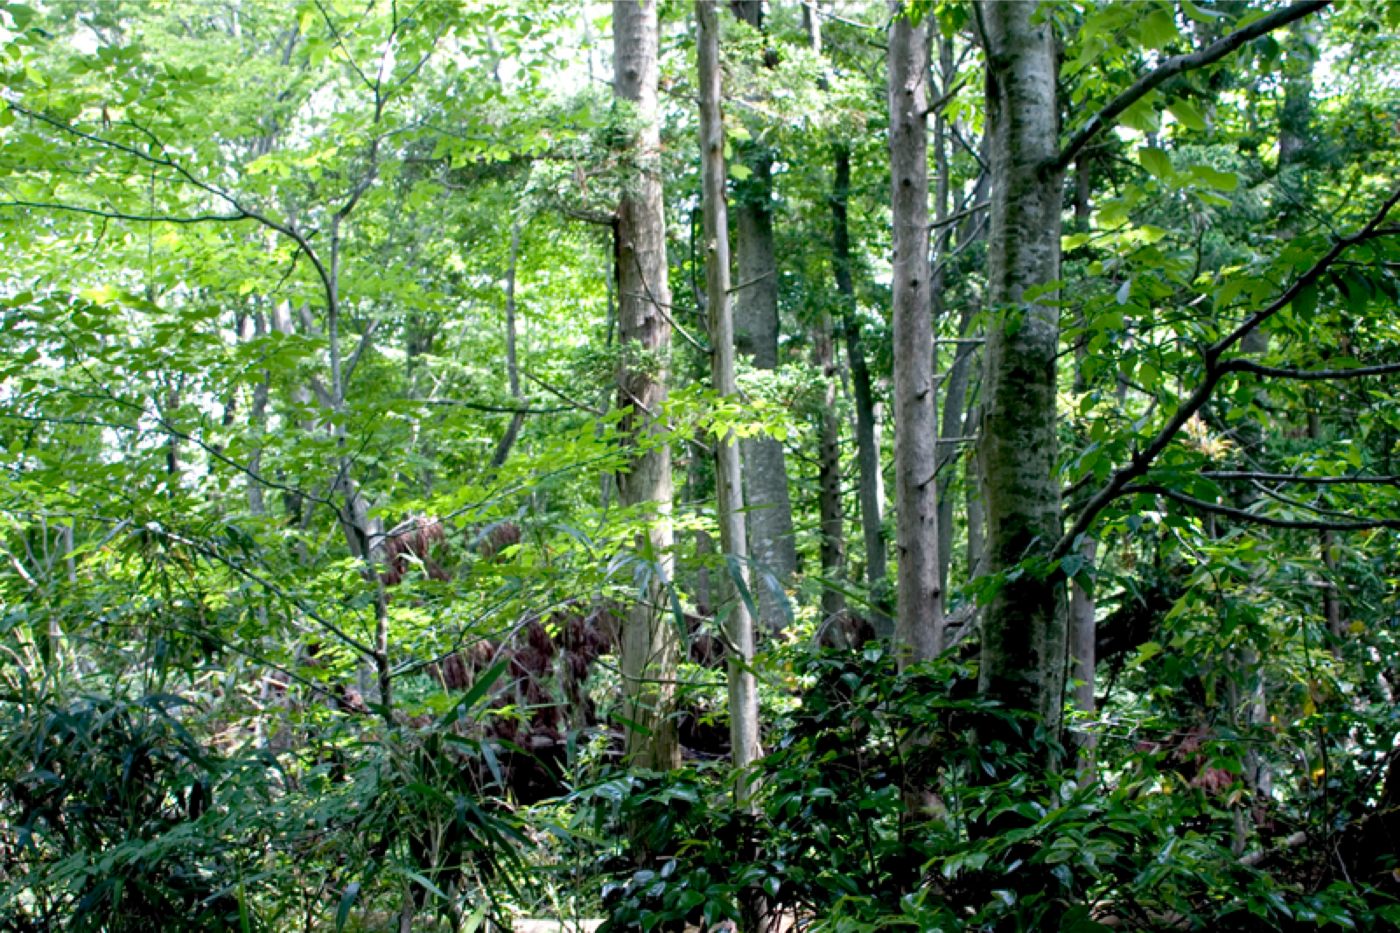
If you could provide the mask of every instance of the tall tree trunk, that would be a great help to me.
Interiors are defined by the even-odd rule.
[[[914,22],[900,2],[891,3],[892,21],[889,34],[888,87],[893,233],[892,294],[898,568],[897,579],[896,652],[902,664],[932,658],[941,652],[944,632],[937,551],[936,451],[937,441],[930,284],[927,150],[928,70],[928,26]]]
[[[838,587],[844,587],[846,571],[846,549],[841,489],[840,444],[840,424],[836,414],[836,405],[839,374],[832,316],[823,308],[815,323],[813,338],[813,363],[823,372],[823,394],[819,425],[819,506],[821,533],[821,559],[823,576],[834,585],[824,586],[822,593],[822,613],[824,621],[843,617],[847,609],[844,593]],[[820,56],[822,48],[820,22],[812,9],[803,5],[803,21],[813,53]],[[823,76],[817,84],[824,92],[829,87]]]
[[[939,233],[934,251],[936,265],[930,289],[935,322],[941,320],[946,312],[944,296],[948,280],[950,250],[955,229],[959,247],[970,239],[981,235],[981,214],[976,211],[960,224],[950,223],[950,175],[947,122],[941,107],[936,114],[933,138],[936,179],[935,210]],[[943,397],[939,418],[939,437],[948,440],[962,435],[967,395],[976,347],[970,338],[976,308],[968,301],[960,316],[958,335],[963,341],[957,344],[949,369],[942,379]],[[956,443],[941,443],[937,450],[937,476],[939,581],[946,610],[949,571],[951,563],[955,498],[952,489],[956,476],[956,466],[964,448]],[[953,39],[944,37],[939,43],[940,98],[949,94],[956,81]],[[976,205],[985,200],[986,174],[977,180],[969,204]]]
[[[872,381],[865,353],[855,294],[849,233],[850,149],[844,142],[833,146],[834,181],[831,199],[833,226],[833,265],[836,284],[842,303],[842,329],[845,339],[856,419],[857,461],[859,477],[859,497],[867,583],[874,604],[878,605],[882,599],[887,572],[886,551],[883,530],[883,483]],[[872,621],[882,638],[891,635],[889,621],[879,612]]]
[[[702,178],[705,231],[707,297],[713,385],[719,397],[736,397],[734,325],[729,306],[730,273],[723,124],[720,103],[721,91],[717,17],[711,0],[697,0],[696,13],[699,26],[698,66],[699,70]],[[729,643],[727,660],[731,751],[736,772],[735,797],[740,807],[749,804],[753,764],[759,754],[758,702],[756,681],[752,666],[755,642],[754,623],[740,589],[748,580],[741,454],[732,432],[716,440],[716,481],[721,544],[726,558],[736,562],[726,629]]]
[[[620,427],[631,454],[628,469],[619,480],[622,505],[643,507],[649,513],[648,530],[637,542],[641,558],[651,566],[643,596],[630,610],[623,629],[621,662],[624,696],[625,756],[630,766],[660,770],[676,768],[680,759],[676,725],[671,714],[679,639],[667,616],[665,588],[672,575],[673,559],[671,449],[666,442],[663,416],[671,328],[665,310],[672,303],[667,269],[658,108],[659,23],[655,0],[614,0],[614,89],[616,97],[633,105],[638,127],[630,155],[635,167],[619,201],[617,220],[617,279],[619,286],[619,336],[623,354],[619,372],[619,407],[624,411]]]
[[[1060,535],[1060,491],[1055,469],[1057,453],[1056,365],[1060,322],[1055,293],[1028,298],[1025,293],[1059,280],[1062,171],[1058,171],[1055,43],[1051,18],[1036,4],[981,1],[973,8],[986,54],[986,112],[992,190],[988,264],[988,299],[992,313],[985,350],[979,453],[987,531],[988,572],[1000,574],[1051,550]],[[1009,709],[1038,713],[1052,731],[1057,727],[1065,682],[1065,588],[1057,573],[1029,572],[1007,580],[987,605],[983,618],[979,691]]]
[[[775,370],[778,363],[778,282],[772,211],[773,185],[772,179],[773,155],[760,142],[741,143],[736,149],[751,175],[736,186],[735,219],[736,282],[733,301],[733,314],[738,348],[758,370]],[[743,439],[745,499],[747,503],[751,555],[760,574],[771,575],[771,581],[758,580],[757,591],[761,621],[768,631],[779,631],[785,624],[784,602],[772,589],[772,583],[786,587],[795,573],[797,559],[785,454],[781,442],[769,436]],[[762,28],[762,4],[753,0],[741,0],[731,5],[735,15],[757,30]]]

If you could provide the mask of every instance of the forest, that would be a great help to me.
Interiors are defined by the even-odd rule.
[[[0,933],[51,931],[743,931],[1222,931],[1400,929],[1400,1],[1356,0],[0,0]]]

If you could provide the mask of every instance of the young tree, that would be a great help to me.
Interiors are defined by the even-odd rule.
[[[700,136],[707,289],[712,379],[715,391],[723,399],[736,399],[734,324],[729,304],[730,277],[725,162],[717,15],[712,0],[697,0],[695,9],[698,26],[698,64],[700,99]],[[716,438],[716,481],[721,545],[725,561],[731,562],[731,599],[726,622],[730,734],[732,762],[737,771],[736,800],[747,807],[752,788],[751,769],[759,754],[758,687],[752,667],[755,643],[754,621],[747,606],[748,570],[741,453],[731,430],[723,436]]]
[[[851,153],[848,143],[838,142],[832,146],[833,186],[831,195],[833,270],[842,310],[840,328],[845,340],[855,412],[860,513],[865,557],[866,580],[874,602],[882,599],[887,575],[886,546],[883,525],[885,500],[874,387],[865,348],[865,339],[857,308],[850,237],[849,209],[851,176]]]

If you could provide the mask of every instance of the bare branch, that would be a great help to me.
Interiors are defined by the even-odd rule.
[[[1295,369],[1266,366],[1246,359],[1235,359],[1223,364],[1224,371],[1251,374],[1298,381],[1323,381],[1386,375],[1400,372],[1400,363],[1384,364],[1344,369]]]
[[[1194,509],[1268,527],[1292,530],[1347,531],[1363,531],[1379,529],[1400,529],[1400,519],[1390,518],[1358,519],[1347,521],[1330,521],[1322,519],[1282,519],[1196,498],[1159,484],[1135,484],[1123,488],[1123,495],[1142,494],[1157,495],[1177,502]]]
[[[205,214],[187,216],[171,215],[144,215],[92,208],[53,202],[40,202],[21,200],[0,200],[0,207],[24,208],[60,211],[99,217],[106,219],[152,223],[192,224],[211,222],[237,222],[254,219],[249,215],[241,211],[231,215]]]
[[[1203,471],[1200,475],[1213,480],[1272,482],[1317,485],[1346,485],[1353,484],[1400,485],[1400,475],[1355,475],[1333,476],[1306,476],[1291,474],[1248,471]]]

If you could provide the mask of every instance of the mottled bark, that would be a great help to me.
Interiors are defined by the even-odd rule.
[[[889,35],[888,90],[893,238],[892,285],[893,353],[896,448],[897,582],[896,651],[902,664],[935,657],[942,649],[943,621],[937,552],[936,451],[937,442],[930,287],[927,142],[928,78],[928,36],[926,23],[916,23],[906,14],[902,3],[892,3]]]
[[[859,498],[866,567],[866,579],[874,602],[881,598],[887,572],[886,549],[882,527],[884,500],[875,404],[871,376],[865,354],[853,280],[848,215],[850,184],[850,148],[842,143],[833,147],[834,181],[831,202],[833,225],[833,263],[835,280],[842,307],[842,330],[845,340],[856,419],[857,463],[859,478]],[[889,623],[880,612],[875,620],[877,631],[886,638],[890,633]]]
[[[736,144],[736,153],[751,173],[735,186],[734,220],[736,271],[732,306],[737,348],[757,370],[775,370],[778,364],[779,319],[777,266],[773,224],[773,155],[762,143],[753,141]],[[796,570],[797,559],[785,453],[781,442],[768,436],[743,439],[744,481],[751,555],[754,565],[760,620],[768,631],[778,631],[787,623],[783,600],[773,590],[773,584],[786,587]],[[731,5],[735,15],[756,29],[762,29],[762,3],[742,0]]]
[[[988,259],[988,298],[992,313],[985,350],[979,453],[987,531],[988,572],[1008,573],[1027,560],[1047,555],[1060,536],[1060,488],[1055,469],[1057,453],[1056,363],[1060,325],[1056,294],[1026,295],[1059,279],[1062,172],[1057,169],[1057,120],[1055,43],[1051,17],[1033,3],[984,2],[974,8],[986,56],[986,114],[992,195]],[[1012,709],[1038,713],[1052,730],[1058,725],[1066,672],[1064,585],[1059,575],[1041,570],[1008,579],[984,609],[979,689],[982,696]]]
[[[707,292],[713,387],[720,397],[736,397],[734,325],[729,305],[730,275],[725,166],[717,19],[712,1],[699,0],[695,9],[699,28],[698,61],[700,93],[700,122]],[[758,695],[752,664],[755,644],[754,621],[737,583],[731,580],[729,605],[725,628],[728,639],[727,663],[731,753],[736,772],[735,797],[741,807],[747,804],[751,794],[751,769],[759,754]],[[721,545],[726,557],[736,562],[737,580],[748,586],[745,519],[740,448],[731,432],[716,440],[716,481]]]
[[[640,559],[647,568],[643,596],[630,610],[624,625],[620,662],[624,695],[625,757],[630,766],[663,770],[679,766],[679,748],[672,710],[679,640],[665,609],[665,588],[672,575],[671,457],[662,416],[671,330],[666,311],[671,301],[667,269],[658,108],[658,65],[659,25],[655,0],[614,0],[614,92],[619,101],[630,102],[636,132],[627,155],[632,167],[617,209],[616,255],[619,298],[618,319],[621,356],[618,405],[624,413],[619,426],[631,459],[618,484],[621,504],[641,509],[648,516],[647,529],[636,541]]]

